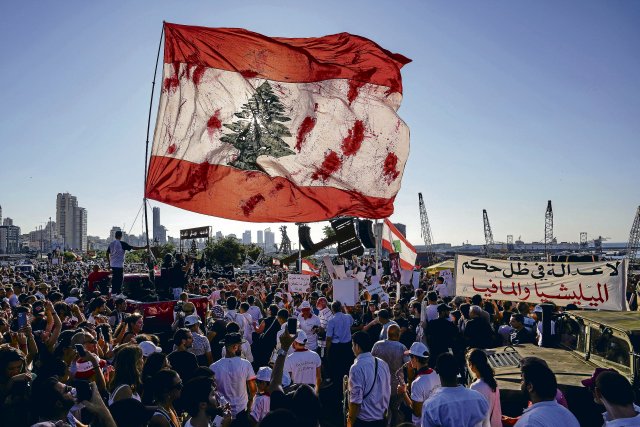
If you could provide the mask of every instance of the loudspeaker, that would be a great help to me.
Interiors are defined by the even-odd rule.
[[[373,221],[366,219],[364,220],[358,220],[358,234],[361,241],[365,248],[375,248],[376,244],[375,243],[376,240],[373,231]]]
[[[302,225],[298,227],[298,235],[300,244],[304,250],[310,250],[314,244],[310,236],[310,227],[306,225]]]
[[[356,233],[355,225],[353,219],[336,219],[330,221],[332,228],[334,228],[338,242],[338,254],[342,257],[349,257],[353,255],[360,256],[364,254],[364,249],[361,242]]]

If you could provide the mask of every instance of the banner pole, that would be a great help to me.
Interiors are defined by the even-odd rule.
[[[301,223],[298,223],[298,248],[299,246],[298,254],[298,263],[299,269],[298,273],[301,274],[302,274],[302,265],[301,248],[300,229]]]
[[[379,243],[380,237],[378,234],[378,219],[375,219],[375,234],[374,232],[375,238],[375,266],[376,276],[381,277],[381,276],[378,270],[379,270]]]
[[[154,91],[156,82],[157,71],[164,32],[165,21],[163,21],[160,39],[158,47],[156,61],[154,70],[148,115],[148,119],[146,137],[144,167],[144,189],[143,193],[144,215],[145,219],[146,241],[147,246],[149,246],[149,237],[148,216],[146,192],[146,187],[148,176],[148,155],[149,147],[150,125],[154,95]]]

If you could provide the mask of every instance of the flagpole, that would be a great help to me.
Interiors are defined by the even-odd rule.
[[[381,236],[381,232],[379,237],[378,232],[378,219],[375,219],[375,266],[376,276],[381,277],[381,275],[378,270],[379,270],[379,241]]]
[[[143,195],[144,212],[146,236],[146,243],[149,247],[149,238],[148,215],[146,192],[146,187],[148,175],[148,156],[149,146],[150,128],[150,124],[156,79],[163,36],[164,34],[164,29],[165,21],[163,21],[162,29],[158,47],[156,61],[154,70],[148,115],[148,119],[146,135],[145,158],[144,163],[145,167],[144,172],[144,188]]]
[[[301,223],[297,223],[298,227],[298,248],[299,246],[298,254],[298,258],[299,274],[302,274],[302,265],[301,248],[300,229]]]

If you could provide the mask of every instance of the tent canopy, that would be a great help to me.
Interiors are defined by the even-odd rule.
[[[425,268],[425,270],[429,273],[435,273],[440,271],[449,269],[453,270],[455,267],[455,262],[452,258],[451,260],[446,260],[436,264],[430,266]]]

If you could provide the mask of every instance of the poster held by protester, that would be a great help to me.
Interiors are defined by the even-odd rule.
[[[530,261],[515,261],[488,259],[456,255],[456,295],[469,296],[479,294],[488,299],[535,303],[552,302],[559,306],[574,304],[581,308],[621,311],[629,310],[625,297],[628,265],[628,259],[586,263]]]
[[[326,266],[327,272],[332,279],[337,279],[338,277],[335,267],[333,264],[329,255],[324,255],[326,256],[323,256],[322,260],[325,266]]]
[[[380,283],[380,276],[372,276],[371,279],[371,283],[368,287],[367,285],[366,288],[367,292],[371,295],[377,294],[378,295],[382,295],[384,292]]]
[[[390,268],[390,275],[393,282],[399,282],[401,278],[400,262],[400,258],[399,253],[395,252],[389,254]]]
[[[304,274],[293,274],[289,273],[288,276],[288,289],[290,293],[308,293],[310,286],[310,280],[311,276]]]
[[[439,271],[439,277],[442,277],[444,281],[442,285],[436,285],[436,289],[441,297],[451,296],[455,296],[455,283],[452,270],[447,269]]]
[[[402,269],[401,272],[401,278],[400,283],[403,285],[407,285],[411,284],[412,279],[413,275],[413,271],[412,270],[408,270]]]
[[[418,289],[419,285],[420,285],[420,275],[421,275],[420,271],[414,271],[412,276],[411,283],[414,289]]]
[[[333,280],[333,300],[340,301],[343,305],[348,306],[354,306],[358,300],[358,284],[357,279],[351,278],[349,279],[341,279]]]

